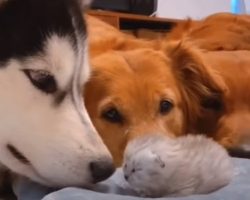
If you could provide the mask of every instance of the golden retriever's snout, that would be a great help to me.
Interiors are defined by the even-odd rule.
[[[104,180],[111,176],[115,170],[115,167],[113,163],[112,159],[108,158],[105,159],[96,161],[90,163],[89,166],[93,180],[94,183],[99,182]]]

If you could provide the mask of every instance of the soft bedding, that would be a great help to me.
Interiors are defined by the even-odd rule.
[[[125,199],[134,200],[141,200],[146,198],[135,197],[133,193],[121,179],[121,172],[119,169],[111,178],[97,185],[93,190],[89,190],[76,188],[67,188],[54,192],[50,189],[37,185],[28,181],[24,179],[18,180],[14,186],[14,189],[17,195],[19,200],[73,200],[127,200]],[[238,199],[243,200],[250,200],[250,160],[246,159],[241,159],[233,158],[234,166],[234,177],[232,182],[227,186],[219,190],[209,194],[205,195],[195,195],[187,197],[173,198],[167,197],[161,198],[157,198],[163,200],[208,200],[234,200]]]

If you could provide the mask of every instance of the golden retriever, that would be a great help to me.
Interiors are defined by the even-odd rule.
[[[172,137],[183,135],[191,132],[207,134],[226,147],[248,147],[250,136],[250,126],[248,122],[250,118],[250,95],[247,91],[249,87],[250,69],[250,51],[222,51],[235,49],[247,49],[247,46],[236,46],[237,42],[233,44],[233,48],[226,46],[229,40],[217,43],[211,48],[202,42],[198,45],[200,40],[183,36],[170,39],[170,35],[162,50],[158,50],[160,44],[141,40],[137,43],[137,39],[124,35],[120,36],[116,35],[122,33],[114,29],[110,33],[113,37],[107,44],[119,44],[119,42],[109,42],[115,39],[123,38],[121,44],[114,47],[104,44],[99,48],[95,41],[90,47],[93,51],[91,60],[93,68],[93,74],[91,79],[88,83],[85,91],[86,105],[95,126],[114,157],[116,165],[120,165],[123,159],[123,153],[126,146],[129,141],[146,134],[165,134]],[[200,50],[197,46],[204,49],[213,50],[213,51]],[[239,36],[237,44],[242,44]],[[129,46],[131,40],[135,45]],[[223,48],[213,48],[218,47],[224,44]],[[195,25],[199,22],[191,22]],[[189,39],[193,42],[185,42]],[[127,44],[130,48],[125,48]],[[182,42],[175,41],[182,40]]]
[[[113,155],[115,160],[118,165],[122,162],[122,155],[128,141],[145,134],[166,134],[172,137],[179,136],[190,132],[195,133],[201,131],[213,137],[222,144],[228,147],[242,145],[250,135],[249,133],[250,127],[246,122],[250,120],[250,94],[244,91],[249,88],[250,68],[250,53],[241,51],[237,52],[228,52],[224,51],[219,53],[209,52],[200,52],[193,49],[193,47],[185,44],[178,44],[172,52],[166,55],[166,52],[147,49],[141,49],[125,52],[111,51],[92,60],[93,72],[92,78],[88,83],[85,91],[86,101],[86,105],[94,124]],[[219,123],[213,122],[214,118],[218,119]]]

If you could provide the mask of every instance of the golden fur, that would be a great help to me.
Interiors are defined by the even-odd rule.
[[[223,50],[250,50],[250,15],[236,15],[228,13],[219,13],[210,16],[200,21],[194,21],[190,19],[180,22],[177,25],[166,37],[165,40],[169,41],[178,40],[188,40],[200,48],[212,51]]]
[[[92,78],[87,84],[85,92],[86,105],[95,126],[109,148],[117,164],[121,164],[123,152],[128,141],[145,134],[165,134],[172,137],[179,136],[191,132],[195,132],[196,121],[203,118],[203,109],[200,105],[202,104],[203,100],[220,98],[226,88],[218,75],[213,73],[193,51],[193,50],[185,46],[180,46],[167,57],[165,52],[146,49],[142,49],[124,52],[111,51],[92,60],[93,72]],[[118,122],[111,122],[102,116],[104,112],[114,109],[121,115],[122,120]],[[160,113],[160,104],[162,100],[169,100],[174,105],[170,112],[165,114]]]
[[[203,56],[207,63],[209,63],[209,66],[217,70],[228,88],[226,92],[224,92],[223,102],[222,115],[216,125],[216,129],[209,134],[222,144],[227,147],[241,147],[245,144],[248,145],[248,149],[250,146],[250,83],[250,51],[240,50],[238,51],[228,51],[212,52],[208,53]]]
[[[235,16],[227,14],[213,15],[202,22],[188,21],[176,27],[161,45],[156,41],[143,41],[124,34],[102,22],[98,26],[90,25],[88,30],[92,33],[90,38],[91,60],[93,68],[93,74],[91,79],[87,84],[85,93],[86,105],[95,126],[113,155],[117,165],[121,164],[123,157],[123,153],[128,141],[146,134],[164,134],[174,137],[186,134],[190,132],[208,134],[226,147],[237,147],[250,142],[250,127],[249,123],[250,117],[250,93],[246,92],[250,89],[249,79],[250,75],[250,52],[239,50],[249,49],[246,36],[241,39],[242,32],[237,30],[246,30],[247,16]],[[119,122],[111,122],[104,118],[103,113],[113,109],[117,110],[123,119]],[[175,105],[169,113],[163,115],[159,113],[160,102],[165,99],[170,101]],[[223,27],[227,27],[226,21],[229,27],[223,31]],[[214,31],[215,37],[208,30]],[[93,30],[100,29],[100,33]]]
[[[93,57],[101,54],[109,50],[124,50],[122,51],[130,50],[138,48],[159,48],[158,46],[160,45],[158,41],[149,41],[141,39],[136,38],[131,35],[126,34],[121,32],[115,28],[108,24],[94,17],[87,15],[85,17],[88,27],[89,36],[90,52],[91,57]]]

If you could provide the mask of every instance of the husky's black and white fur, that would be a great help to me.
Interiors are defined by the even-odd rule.
[[[84,106],[81,92],[90,72],[88,61],[88,51],[86,37],[86,28],[79,5],[85,2],[76,0],[0,0],[0,162],[2,170],[8,169],[15,173],[29,178],[45,185],[58,187],[65,186],[83,186],[107,178],[113,171],[112,159],[110,154],[95,130]]]

